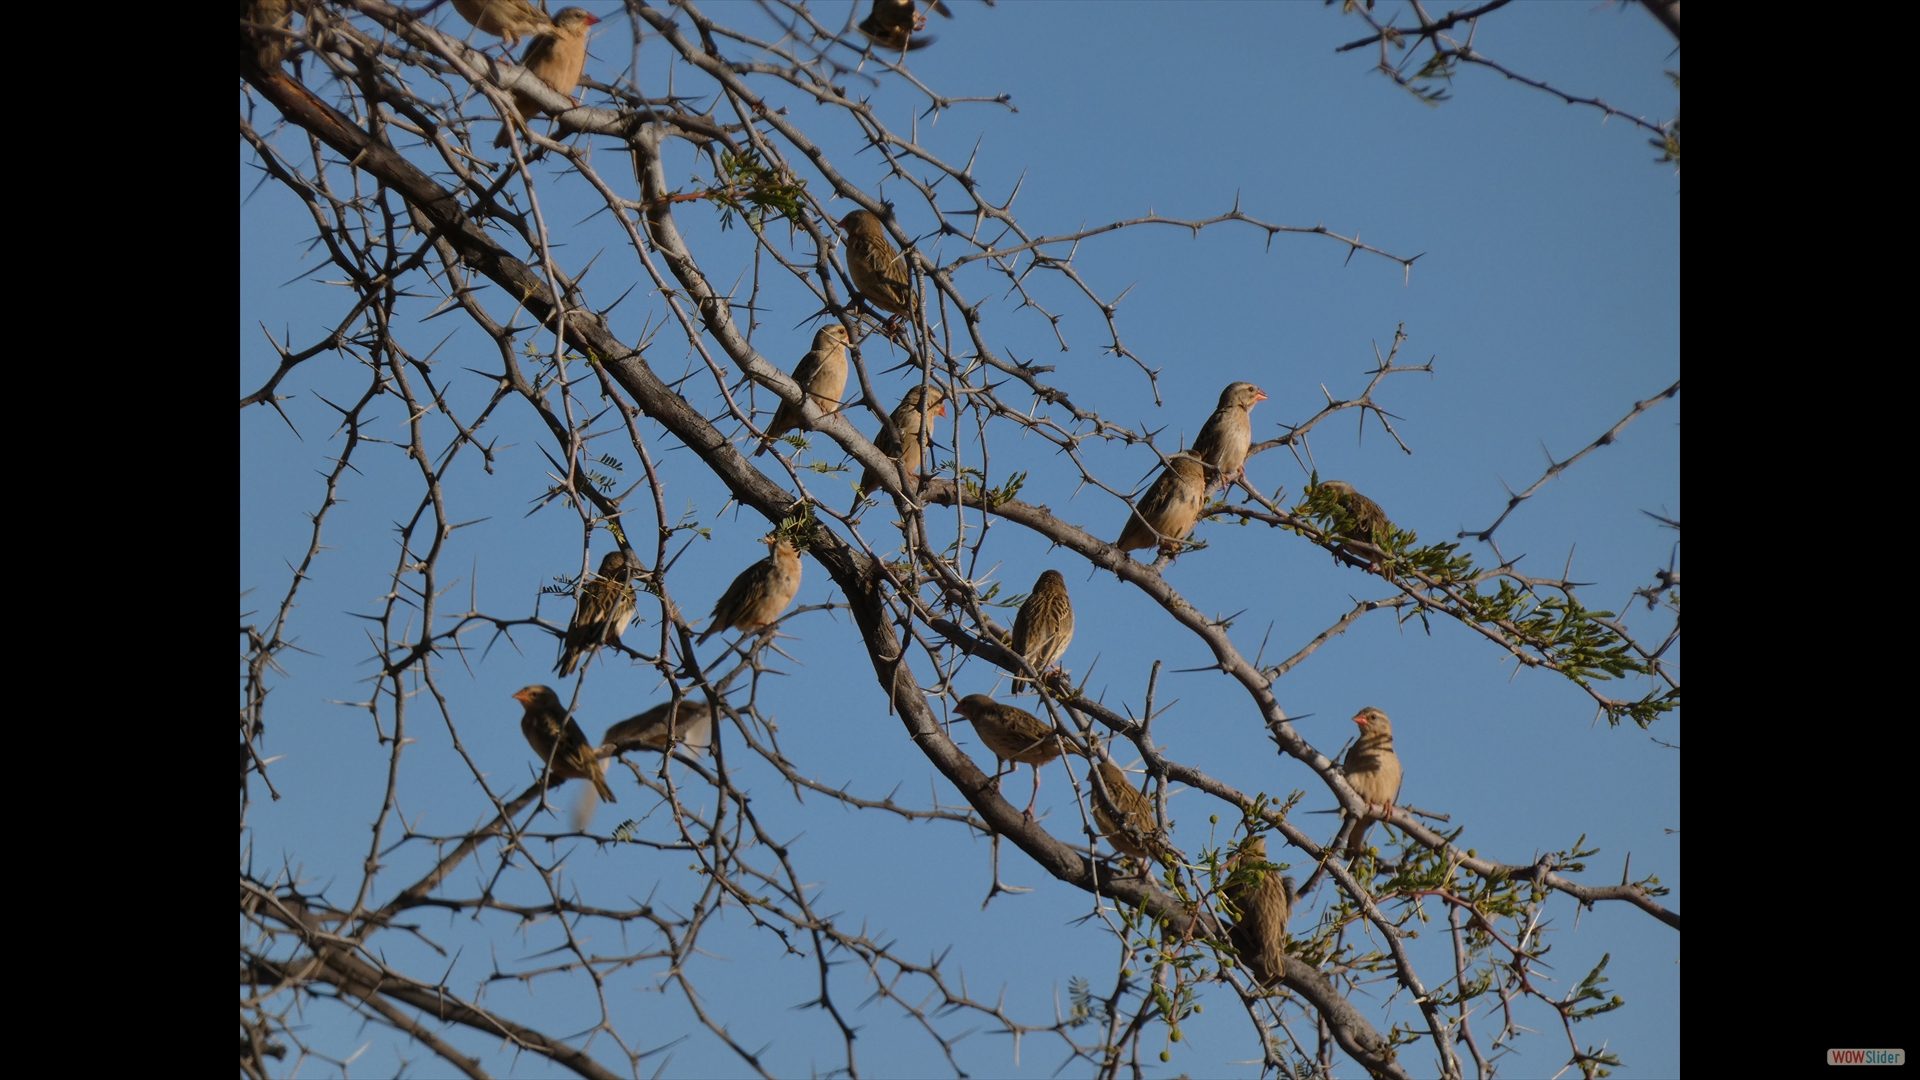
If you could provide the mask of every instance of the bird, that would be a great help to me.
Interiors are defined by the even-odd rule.
[[[1167,459],[1167,466],[1139,500],[1116,544],[1122,551],[1158,546],[1164,551],[1172,549],[1191,532],[1205,506],[1207,493],[1206,469],[1200,460],[1187,454],[1177,454]]]
[[[916,38],[910,37],[911,32],[923,28],[927,19],[917,12],[914,0],[874,0],[868,16],[858,26],[861,32],[876,44],[901,51],[914,50],[933,44],[936,39],[932,35]],[[933,0],[929,7],[944,17],[951,18],[951,12],[941,0]]]
[[[962,717],[971,721],[982,742],[995,754],[997,761],[1007,761],[1030,765],[1034,772],[1034,790],[1025,814],[1030,818],[1040,782],[1039,767],[1057,759],[1063,750],[1085,758],[1087,753],[1071,742],[1061,739],[1051,725],[1020,708],[995,702],[985,694],[973,694],[962,698],[955,709]]]
[[[588,29],[599,21],[597,17],[579,8],[567,7],[554,14],[552,28],[538,35],[523,55],[522,66],[557,92],[572,100],[572,92],[578,86],[584,70]],[[542,111],[540,105],[517,90],[514,94],[517,118],[523,123],[529,117]],[[510,125],[504,125],[493,145],[500,148],[507,147],[511,140]]]
[[[753,564],[738,575],[715,605],[710,625],[697,640],[699,644],[728,628],[754,632],[776,620],[792,601],[801,583],[802,567],[797,548],[788,540],[770,534],[761,541],[772,546],[768,558]]]
[[[1010,648],[1025,659],[1037,673],[1044,674],[1065,652],[1073,636],[1074,620],[1072,607],[1063,576],[1056,570],[1048,569],[1040,575],[1015,618]],[[1016,691],[1025,686],[1028,680],[1016,677],[1012,683]]]
[[[603,768],[578,723],[569,716],[555,693],[549,686],[535,684],[523,688],[511,697],[523,703],[525,710],[521,723],[523,734],[544,765],[550,762],[550,785],[569,779],[589,779],[599,797],[609,802],[617,801],[605,778]]]
[[[1100,760],[1094,764],[1105,790],[1104,795],[1100,786],[1092,785],[1092,813],[1101,834],[1117,851],[1143,861],[1150,857],[1165,864],[1168,858],[1167,848],[1157,838],[1154,810],[1150,799],[1133,785],[1123,771],[1108,761]]]
[[[1249,382],[1233,382],[1221,392],[1217,407],[1204,424],[1190,452],[1208,466],[1210,487],[1214,484],[1225,487],[1244,474],[1244,465],[1251,443],[1251,407],[1268,397],[1260,388]]]
[[[816,332],[810,351],[801,358],[792,372],[792,379],[823,413],[838,410],[848,375],[846,348],[849,342],[846,327],[833,322]],[[782,400],[779,405],[754,456],[764,454],[776,438],[789,431],[801,429],[805,424],[800,407]]]
[[[1292,904],[1296,896],[1294,878],[1281,876],[1276,867],[1255,868],[1257,864],[1268,862],[1264,836],[1254,836],[1243,841],[1228,863],[1230,877],[1223,892],[1240,914],[1228,935],[1243,965],[1261,984],[1276,986],[1284,975],[1285,945]]]
[[[1348,783],[1366,803],[1369,817],[1354,825],[1346,853],[1355,858],[1366,850],[1362,840],[1369,828],[1373,807],[1378,804],[1390,811],[1403,781],[1402,765],[1393,748],[1391,721],[1382,710],[1370,706],[1362,709],[1351,719],[1362,728],[1359,739],[1347,752],[1343,765],[1343,772]]]
[[[713,713],[708,703],[688,697],[682,700],[676,713],[670,699],[635,716],[610,726],[603,737],[601,751],[603,756],[613,756],[631,750],[667,751],[669,736],[669,713],[673,712],[672,738],[698,756],[705,755],[711,745]]]
[[[930,384],[910,388],[891,414],[891,421],[902,441],[898,445],[884,427],[872,440],[877,449],[900,462],[909,477],[916,476],[922,460],[921,435],[923,428],[931,438],[929,411],[936,416],[946,415],[945,395],[938,385]],[[880,487],[879,475],[870,469],[863,469],[859,491],[860,499]]]
[[[244,25],[241,30],[241,51],[243,58],[249,58],[263,70],[270,71],[278,67],[297,45],[294,39],[277,31],[288,31],[291,27],[291,16],[296,12],[304,13],[309,5],[305,0],[240,0],[240,19]]]
[[[1341,536],[1380,547],[1393,527],[1387,516],[1379,505],[1369,498],[1359,493],[1351,484],[1336,480],[1320,481],[1318,489],[1332,492],[1348,520],[1338,530]]]
[[[453,0],[452,6],[468,23],[483,32],[500,37],[508,48],[514,47],[522,37],[551,33],[555,21],[527,0]]]
[[[605,644],[617,644],[636,612],[636,593],[630,582],[633,570],[625,553],[617,548],[604,556],[595,579],[581,583],[576,592],[576,604],[556,669],[561,677],[569,676],[584,659],[589,659]]]
[[[849,276],[856,291],[871,304],[894,315],[911,317],[914,298],[908,269],[904,259],[892,245],[879,218],[867,210],[855,209],[847,214],[838,224],[847,234],[845,257]]]

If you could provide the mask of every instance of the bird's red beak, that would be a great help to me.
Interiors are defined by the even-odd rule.
[[[1369,721],[1365,714],[1361,713],[1355,715],[1352,719],[1355,723],[1364,727],[1369,726]]]
[[[511,695],[512,698],[525,704],[530,703],[530,695],[524,690]]]
[[[935,412],[935,415],[944,417],[946,414],[946,406],[944,402],[938,406]]]
[[[601,21],[597,17],[589,12],[586,16],[586,21],[589,26],[596,25]]]
[[[1256,388],[1256,402],[1268,400],[1268,396],[1262,391]]]

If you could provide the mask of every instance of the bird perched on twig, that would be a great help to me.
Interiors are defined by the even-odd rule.
[[[551,33],[555,21],[527,0],[452,0],[452,6],[471,25],[483,32],[502,38],[506,47],[510,49],[523,37]]]
[[[295,48],[298,41],[286,33],[291,27],[291,17],[295,12],[305,13],[309,5],[308,0],[241,0],[240,7],[242,56],[258,64],[261,69],[269,71],[279,66]]]
[[[716,604],[710,625],[698,639],[699,644],[728,628],[754,632],[777,620],[792,601],[801,583],[802,567],[797,548],[788,540],[770,534],[761,541],[773,546],[768,557],[751,565],[737,576]]]
[[[601,750],[602,756],[614,756],[630,750],[646,750],[666,752],[670,736],[673,742],[683,745],[696,756],[704,755],[711,745],[713,713],[708,703],[688,697],[682,700],[677,711],[673,710],[673,702],[669,700],[609,727],[603,737]]]
[[[630,582],[634,569],[623,550],[616,549],[604,556],[595,579],[581,583],[576,592],[576,605],[556,669],[562,677],[570,676],[583,659],[590,659],[605,644],[617,644],[636,612],[636,593]]]
[[[552,28],[540,34],[526,50],[521,65],[557,92],[570,99],[583,74],[589,28],[599,21],[595,16],[579,8],[567,7],[554,14]],[[514,95],[516,120],[523,124],[528,118],[541,112],[541,107],[529,97],[517,91]],[[493,145],[499,148],[507,147],[511,139],[510,126],[504,124]]]
[[[1244,477],[1244,466],[1251,444],[1250,410],[1257,403],[1268,398],[1256,385],[1246,382],[1233,382],[1221,392],[1217,407],[1204,424],[1190,452],[1208,466],[1209,485],[1229,486],[1233,480]]]
[[[1108,761],[1100,760],[1094,765],[1102,783],[1090,785],[1093,817],[1103,836],[1117,851],[1144,862],[1150,857],[1165,865],[1170,857],[1167,848],[1158,838],[1152,802],[1145,793],[1135,788],[1123,771]]]
[[[1349,857],[1356,857],[1366,850],[1363,841],[1370,824],[1373,809],[1377,804],[1390,813],[1403,781],[1402,765],[1393,748],[1391,721],[1382,710],[1370,706],[1362,709],[1351,719],[1362,728],[1359,739],[1346,753],[1343,769],[1347,782],[1367,804],[1368,817],[1354,824],[1347,850]]]
[[[931,439],[931,416],[946,415],[945,396],[939,385],[930,384],[910,388],[891,414],[890,419],[900,438],[899,444],[884,428],[872,439],[876,448],[900,462],[908,477],[916,477],[922,461],[921,436],[923,429]],[[863,469],[858,497],[862,499],[881,486],[879,477],[872,469]]]
[[[845,327],[837,323],[831,323],[816,332],[809,352],[801,358],[792,373],[793,380],[824,414],[838,410],[848,375],[846,348],[849,342]],[[789,431],[801,429],[805,423],[800,407],[782,400],[779,405],[754,456],[763,455],[775,439]]]
[[[1327,480],[1319,482],[1318,489],[1332,492],[1348,519],[1338,529],[1339,535],[1384,550],[1385,542],[1394,527],[1380,506],[1344,481]],[[1366,562],[1377,565],[1377,557],[1369,556]]]
[[[544,764],[550,763],[550,785],[569,779],[589,779],[597,795],[609,802],[617,802],[605,778],[602,766],[579,726],[567,713],[555,692],[549,687],[537,684],[528,686],[511,696],[523,704],[525,710],[521,723],[523,735]]]
[[[1065,652],[1073,636],[1074,624],[1073,610],[1063,576],[1056,570],[1048,569],[1041,574],[1016,616],[1011,639],[1011,649],[1024,657],[1037,673],[1044,675]],[[1028,680],[1016,677],[1012,684],[1016,692],[1028,684]]]
[[[916,38],[909,36],[926,25],[926,17],[917,12],[914,0],[874,0],[868,16],[858,26],[861,32],[874,43],[892,49],[904,51],[920,49],[935,42],[936,38],[930,35]],[[930,9],[947,18],[951,18],[951,12],[941,0],[931,0]]]
[[[892,245],[879,218],[867,210],[855,209],[847,214],[838,224],[847,235],[845,257],[848,273],[854,287],[869,303],[894,315],[911,317],[915,298],[906,261]]]
[[[1072,742],[1062,739],[1051,725],[1020,708],[995,702],[984,693],[965,696],[955,707],[955,711],[972,722],[983,743],[994,753],[998,762],[1007,761],[1030,765],[1034,773],[1034,790],[1025,814],[1030,818],[1040,782],[1039,767],[1057,759],[1063,751],[1085,758],[1087,753]]]
[[[1198,459],[1186,454],[1177,454],[1167,459],[1167,466],[1140,499],[1115,545],[1123,551],[1157,546],[1163,551],[1170,551],[1192,530],[1205,506],[1207,493],[1206,468]]]
[[[1265,986],[1277,986],[1284,975],[1284,958],[1288,924],[1295,895],[1295,881],[1290,877],[1282,877],[1275,867],[1256,868],[1268,862],[1264,836],[1245,839],[1225,867],[1233,877],[1242,877],[1242,881],[1229,880],[1223,892],[1241,914],[1228,934],[1247,971]]]

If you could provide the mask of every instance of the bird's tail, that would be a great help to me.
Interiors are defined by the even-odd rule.
[[[599,801],[598,788],[603,781],[596,780],[595,784],[582,785],[576,803],[572,819],[573,830],[577,832],[585,832],[592,821]]]

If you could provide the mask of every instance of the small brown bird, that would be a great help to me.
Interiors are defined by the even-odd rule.
[[[310,4],[305,0],[240,0],[240,19],[244,25],[241,30],[241,50],[243,58],[249,58],[265,71],[277,68],[292,52],[297,43],[294,39],[276,31],[286,31],[291,29],[291,16],[296,12],[304,13]]]
[[[570,676],[583,659],[590,659],[605,644],[617,644],[636,612],[636,593],[630,582],[633,571],[624,552],[616,548],[603,558],[596,578],[580,584],[576,593],[576,605],[556,669],[562,677]]]
[[[984,693],[965,696],[955,707],[955,711],[972,722],[983,743],[995,754],[997,761],[1005,761],[1028,764],[1034,769],[1034,793],[1025,812],[1030,818],[1040,782],[1039,767],[1057,759],[1063,751],[1086,758],[1085,750],[1059,737],[1051,725],[1020,708],[995,702]]]
[[[527,0],[453,0],[452,6],[468,23],[483,32],[500,37],[509,49],[517,44],[522,37],[551,33],[555,22]]]
[[[1145,793],[1135,788],[1124,772],[1110,762],[1100,760],[1094,765],[1108,794],[1103,794],[1099,785],[1090,784],[1093,817],[1103,836],[1118,851],[1144,862],[1150,857],[1166,865],[1168,854],[1166,847],[1157,837],[1155,814],[1151,801]]]
[[[569,7],[556,12],[551,30],[538,35],[526,51],[521,65],[554,90],[570,99],[583,74],[589,28],[599,21],[597,17],[579,8]],[[542,111],[539,105],[526,95],[515,91],[514,97],[517,108],[517,118],[521,123]],[[500,148],[508,147],[511,137],[509,127],[504,125],[493,145]]]
[[[554,691],[550,687],[535,684],[527,686],[513,695],[526,708],[520,725],[525,738],[544,764],[550,761],[550,786],[568,779],[588,779],[599,796],[609,802],[617,801],[605,778],[602,766],[577,722],[570,717]]]
[[[751,565],[737,576],[716,604],[709,627],[698,638],[699,644],[726,629],[756,631],[776,620],[793,600],[801,583],[802,565],[797,549],[792,543],[770,534],[760,542],[773,545],[767,558]]]
[[[1359,739],[1346,755],[1342,768],[1349,785],[1367,802],[1369,815],[1377,804],[1390,812],[1403,780],[1402,766],[1393,748],[1391,723],[1386,713],[1369,705],[1351,719],[1362,728]],[[1354,825],[1347,852],[1350,857],[1358,856],[1366,850],[1363,839],[1370,826],[1370,817]]]
[[[925,387],[917,386],[910,388],[891,414],[891,420],[903,442],[897,445],[884,428],[875,435],[873,442],[877,449],[900,461],[909,477],[917,476],[922,461],[921,434],[924,428],[931,439],[931,422],[927,413],[937,416],[946,416],[945,395],[938,385],[929,383]],[[880,479],[871,469],[863,469],[859,492],[861,499],[880,487]],[[927,407],[922,407],[924,388]]]
[[[1209,467],[1209,487],[1217,485],[1224,487],[1244,475],[1244,466],[1251,444],[1251,407],[1268,397],[1259,387],[1247,382],[1233,382],[1222,391],[1216,409],[1206,421],[1189,452]]]
[[[1036,672],[1043,674],[1063,655],[1073,637],[1074,623],[1073,610],[1063,576],[1056,570],[1049,569],[1043,572],[1017,614],[1012,632],[1011,649],[1026,659]],[[1028,679],[1014,678],[1013,685],[1016,692],[1028,684]]]
[[[854,209],[838,223],[847,234],[845,257],[848,273],[854,287],[869,303],[894,315],[911,317],[914,299],[906,261],[892,245],[879,218],[865,209]]]
[[[1164,551],[1172,549],[1191,532],[1205,506],[1207,494],[1206,468],[1198,459],[1186,454],[1176,454],[1168,459],[1168,465],[1140,499],[1116,545],[1123,551],[1158,546]]]
[[[1320,482],[1319,488],[1334,493],[1338,502],[1349,518],[1349,522],[1340,528],[1340,535],[1380,547],[1393,525],[1379,505],[1369,498],[1359,493],[1351,484],[1334,479]]]
[[[931,44],[937,39],[932,36],[910,38],[911,32],[924,28],[926,21],[925,16],[916,13],[914,0],[874,0],[869,15],[858,26],[863,34],[877,44],[895,50],[915,50]],[[930,8],[944,17],[951,18],[951,12],[941,0],[932,0]]]
[[[845,327],[837,323],[831,323],[816,332],[810,351],[798,362],[791,377],[822,412],[833,412],[839,408],[848,373],[846,348],[849,342]],[[764,454],[776,438],[789,431],[801,429],[805,423],[798,406],[781,401],[754,456]]]
[[[1243,841],[1227,865],[1233,873],[1242,871],[1257,880],[1228,883],[1224,892],[1241,914],[1229,934],[1245,969],[1265,986],[1277,986],[1284,975],[1284,958],[1288,924],[1295,895],[1295,881],[1290,877],[1282,877],[1276,868],[1253,869],[1259,864],[1268,862],[1264,837],[1256,836]]]
[[[607,729],[602,742],[602,755],[611,756],[632,750],[666,751],[669,738],[669,714],[674,703],[669,700],[631,718],[618,722]],[[682,700],[673,718],[672,739],[698,756],[704,755],[711,745],[713,713],[708,703],[689,697]]]

